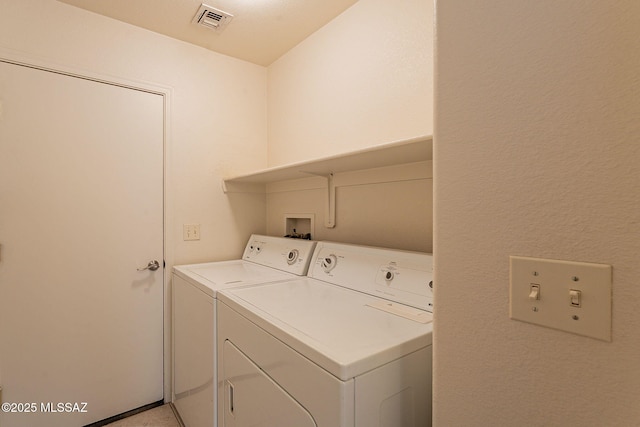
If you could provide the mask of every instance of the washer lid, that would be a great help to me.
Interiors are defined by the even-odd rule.
[[[242,260],[233,260],[231,261],[226,261],[197,264],[174,266],[174,272],[178,275],[196,285],[204,292],[215,297],[218,290],[251,285],[258,283],[267,283],[277,281],[286,280],[298,277],[294,274]]]
[[[432,323],[422,323],[370,306],[389,301],[310,278],[301,278],[283,282],[222,291],[218,298],[254,323],[342,380],[347,380],[431,344],[432,334]],[[430,313],[425,312],[425,316],[432,317]]]

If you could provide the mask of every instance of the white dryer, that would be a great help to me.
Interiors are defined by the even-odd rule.
[[[432,255],[426,254],[324,242],[318,242],[307,277],[282,282],[220,292],[218,311],[218,407],[218,426],[229,427],[422,427],[431,425],[432,269]]]
[[[257,235],[252,235],[247,243],[242,259],[178,266],[173,267],[172,283],[173,361],[173,392],[172,401],[186,427],[210,427],[216,425],[217,418],[215,414],[216,392],[216,335],[217,295],[220,290],[249,286],[259,283],[267,283],[291,279],[306,275],[316,242],[305,240]]]

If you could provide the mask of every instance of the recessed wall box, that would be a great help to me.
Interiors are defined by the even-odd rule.
[[[284,231],[284,236],[295,237],[305,238],[307,234],[311,240],[315,233],[315,214],[295,214],[285,214]]]

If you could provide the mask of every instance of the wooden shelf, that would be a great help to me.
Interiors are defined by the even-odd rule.
[[[323,158],[265,169],[249,174],[227,178],[223,180],[223,189],[230,192],[232,187],[242,191],[240,188],[259,190],[265,183],[318,176],[328,177],[333,174],[423,161],[432,160],[432,136],[423,136],[415,138],[375,146],[360,150]]]

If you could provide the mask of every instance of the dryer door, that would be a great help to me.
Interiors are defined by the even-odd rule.
[[[223,357],[224,405],[224,427],[318,427],[308,411],[303,407],[247,357],[233,344],[228,340],[224,342]]]

